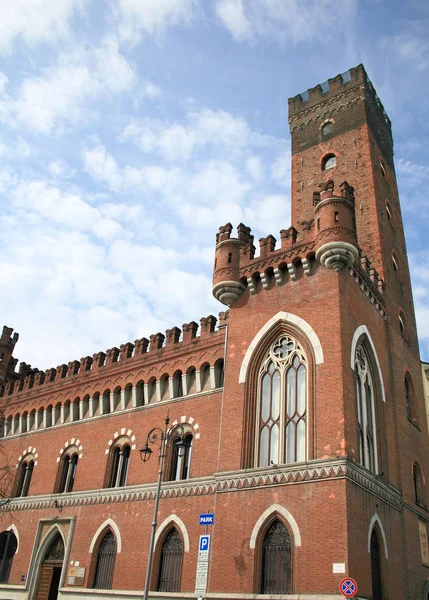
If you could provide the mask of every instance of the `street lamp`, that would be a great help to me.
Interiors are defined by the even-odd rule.
[[[155,501],[152,525],[146,576],[144,592],[144,600],[148,600],[151,571],[153,559],[154,546],[157,523],[157,515],[159,503],[164,461],[168,447],[168,442],[172,434],[168,427],[170,420],[168,414],[165,419],[164,431],[158,427],[152,428],[147,435],[145,446],[139,450],[141,460],[146,463],[154,453],[149,444],[159,446],[159,452],[158,461],[159,465],[157,486],[155,496]],[[183,425],[178,425],[174,430],[175,435],[178,431],[178,438],[175,444],[178,450],[178,456],[183,457],[186,445],[183,437],[184,433],[184,429]]]

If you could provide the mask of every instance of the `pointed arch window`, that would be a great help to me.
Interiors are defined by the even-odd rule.
[[[98,589],[111,589],[112,585],[116,555],[116,541],[113,532],[109,529],[103,537],[98,547],[95,569],[93,588]]]
[[[181,576],[183,557],[183,543],[180,535],[176,528],[172,528],[165,537],[161,550],[160,563],[157,587],[157,591],[164,592],[180,592],[180,587]]]
[[[15,490],[13,497],[24,497],[28,496],[33,472],[34,468],[35,462],[33,455],[27,455],[21,462],[18,472]]]
[[[291,593],[291,576],[292,572],[291,563],[291,538],[288,529],[279,519],[275,519],[267,531],[262,543],[261,581],[260,588],[260,593],[265,594],[284,594]]]
[[[258,430],[258,435],[256,447],[256,466],[268,466],[272,464],[294,463],[306,460],[307,432],[307,360],[303,350],[295,339],[286,335],[277,339],[271,346],[264,358],[259,374],[259,388],[257,416]]]
[[[415,403],[414,395],[414,391],[412,381],[408,372],[404,377],[405,393],[406,405],[407,417],[411,421],[417,426],[417,419]]]
[[[378,473],[378,464],[376,434],[375,403],[375,396],[374,385],[370,367],[369,357],[362,343],[356,350],[355,365],[355,373],[358,423],[359,451],[359,462],[365,467],[374,473]]]
[[[16,552],[18,544],[17,539],[15,535],[12,531],[5,531],[0,534],[0,584],[7,584],[9,579],[10,572],[14,556]]]

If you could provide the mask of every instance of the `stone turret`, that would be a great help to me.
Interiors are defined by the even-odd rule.
[[[216,239],[215,261],[212,292],[217,300],[230,307],[241,295],[245,289],[245,285],[240,279],[240,253],[247,245],[253,245],[253,237],[250,233],[250,228],[240,223],[237,229],[238,233],[237,238],[231,238],[232,226],[230,222],[219,229]]]
[[[338,272],[342,271],[345,267],[350,266],[357,260],[359,255],[357,247],[355,217],[354,189],[346,181],[340,185],[341,196],[334,195],[334,182],[330,180],[321,185],[321,191],[314,194],[313,198],[316,227],[315,236],[316,248],[316,259],[324,266]]]

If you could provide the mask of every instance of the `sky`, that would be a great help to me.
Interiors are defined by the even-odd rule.
[[[424,0],[63,0],[0,0],[0,322],[21,333],[15,356],[37,368],[46,369],[200,318],[226,309],[210,295],[216,231],[221,224],[245,222],[257,239],[290,226],[290,138],[287,120],[287,99],[363,62],[392,122],[395,145],[395,158],[412,278],[422,359],[429,362],[429,248],[427,244],[429,161],[429,4]]]

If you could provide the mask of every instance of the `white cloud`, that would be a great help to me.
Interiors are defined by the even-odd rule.
[[[149,165],[139,168],[127,165],[122,168],[118,165],[114,157],[109,154],[104,146],[100,145],[83,151],[84,170],[97,181],[103,183],[112,191],[119,193],[129,193],[130,190],[163,191],[166,193],[176,186],[181,176],[181,171],[177,168],[166,169],[157,165]]]
[[[32,45],[42,42],[56,41],[69,34],[69,22],[74,12],[83,5],[79,0],[16,0],[10,1],[6,0],[1,3],[0,36],[0,53],[10,52],[12,44],[18,39],[22,39],[26,43]]]
[[[257,182],[261,179],[263,172],[263,168],[262,163],[260,158],[256,156],[252,156],[247,159],[246,164],[246,169],[253,179],[253,180]]]
[[[291,155],[289,151],[281,151],[277,156],[274,162],[271,167],[271,175],[274,180],[283,187],[290,189],[291,169]]]
[[[113,94],[118,94],[132,88],[135,78],[134,67],[120,54],[117,43],[110,38],[106,38],[101,46],[87,50],[79,50],[74,53],[61,55],[55,67],[44,69],[41,76],[28,77],[23,80],[15,96],[6,98],[0,106],[0,114],[4,113],[4,122],[7,115],[23,126],[34,132],[47,134],[52,133],[61,133],[70,124],[77,124],[97,116],[97,107],[91,108],[90,101]]]
[[[279,233],[280,229],[286,229],[290,224],[290,200],[287,196],[280,194],[273,195],[265,195],[255,198],[245,210],[245,214],[246,224],[250,224],[263,234],[264,238],[271,233],[279,241]]]
[[[277,40],[282,43],[290,40],[292,43],[322,41],[328,42],[332,35],[338,35],[339,28],[348,26],[355,13],[357,6],[356,0],[344,0],[336,3],[329,0],[309,0],[305,2],[298,0],[217,0],[215,8],[221,22],[228,30],[236,41],[242,41],[260,37]]]
[[[22,138],[18,138],[14,146],[10,145],[0,142],[0,157],[4,159],[15,160],[23,160],[28,158],[31,154],[31,149],[28,143]]]
[[[142,95],[150,99],[154,99],[160,97],[161,93],[161,88],[155,84],[154,84],[150,82],[146,82],[142,87]]]
[[[153,34],[162,33],[167,27],[190,22],[199,0],[120,0],[112,5],[119,22],[119,34],[122,40],[134,44],[138,43],[144,34]]]
[[[230,32],[233,37],[236,41],[242,41],[251,38],[253,33],[250,21],[247,18],[244,13],[243,0],[219,0],[215,7],[217,13],[223,24]]]
[[[225,111],[214,111],[204,107],[201,111],[188,112],[185,122],[170,123],[157,119],[148,118],[131,122],[125,129],[119,139],[124,142],[130,140],[146,153],[158,153],[166,159],[172,161],[189,159],[197,148],[209,145],[221,145],[228,150],[236,150],[244,147],[251,133],[245,118],[236,117]]]
[[[429,166],[417,164],[407,160],[401,158],[397,162],[397,168],[398,172],[409,175],[412,175],[418,177],[429,178]]]
[[[0,95],[4,92],[9,81],[8,77],[3,73],[0,70]]]

